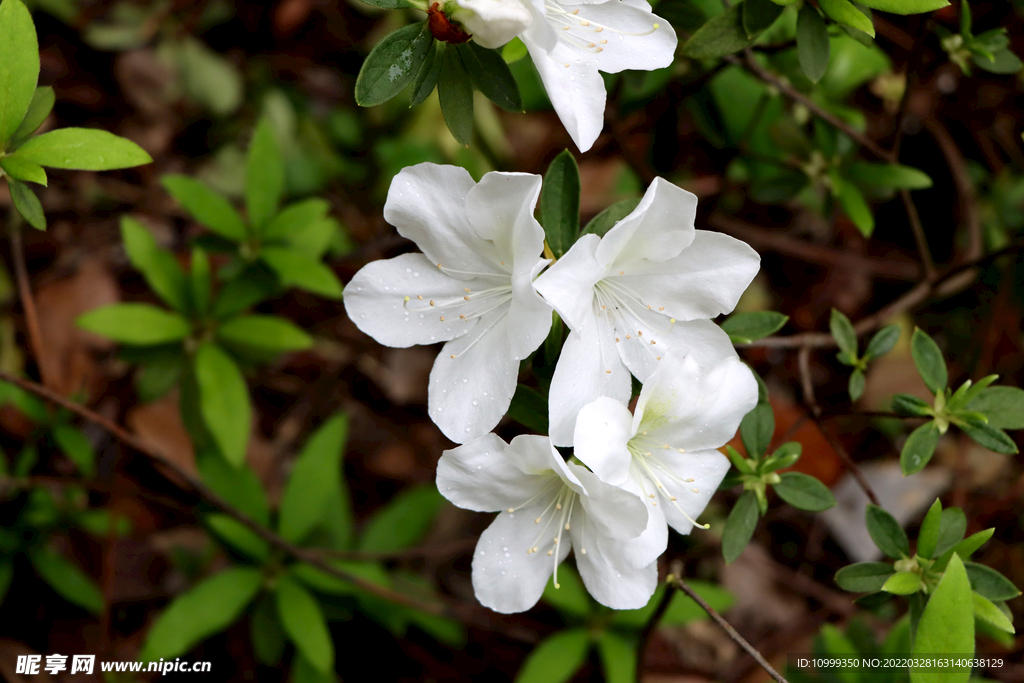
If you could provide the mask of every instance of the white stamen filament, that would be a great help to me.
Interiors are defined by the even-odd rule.
[[[627,446],[632,455],[631,469],[645,496],[651,498],[655,498],[654,494],[648,493],[644,483],[648,479],[692,525],[705,529],[711,528],[709,524],[702,524],[693,519],[678,503],[678,499],[668,488],[655,471],[660,470],[663,477],[667,480],[682,484],[693,483],[693,478],[682,478],[669,470],[653,456],[654,448],[664,449],[671,447],[666,443],[659,448],[656,444],[651,450],[647,450],[653,444],[658,443],[647,437],[645,432],[630,440]],[[692,487],[685,487],[695,494],[700,492],[698,488]],[[657,505],[653,500],[651,505]]]

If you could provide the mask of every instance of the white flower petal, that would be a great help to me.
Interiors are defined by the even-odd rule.
[[[666,551],[668,540],[668,527],[665,514],[667,510],[661,496],[651,499],[645,495],[636,477],[630,477],[623,488],[635,494],[645,502],[648,515],[648,524],[640,536],[630,540],[601,539],[600,549],[621,566],[635,569],[644,567],[656,561]]]
[[[571,137],[581,152],[589,151],[603,128],[606,97],[605,84],[598,72],[594,55],[579,52],[566,46],[563,42],[557,42],[550,51],[534,40],[531,33],[527,32],[521,36],[537,69],[553,107]]]
[[[371,262],[356,273],[343,292],[344,304],[349,317],[360,329],[383,345],[401,348],[450,340],[471,330],[471,324],[452,324],[458,315],[443,307],[429,307],[429,301],[461,298],[465,283],[441,272],[423,254],[405,254],[391,259]]]
[[[578,413],[585,406],[603,395],[624,403],[629,401],[631,390],[630,374],[616,350],[612,331],[606,327],[600,327],[595,323],[583,327],[582,333],[571,332],[566,340],[556,365],[549,392],[549,431],[553,445],[571,447]]]
[[[637,495],[621,488],[604,483],[591,471],[570,462],[568,466],[587,490],[588,495],[580,497],[579,501],[586,512],[588,522],[599,537],[626,540],[638,537],[647,526],[648,516],[646,506]],[[591,531],[588,527],[588,538]]]
[[[517,0],[454,0],[458,7],[451,14],[451,18],[461,23],[472,36],[474,41],[486,48],[495,49],[501,47],[527,28],[533,19],[529,9]]]
[[[716,450],[697,451],[680,454],[677,450],[668,449],[662,452],[656,452],[659,465],[659,476],[665,484],[665,489],[661,493],[659,505],[668,524],[680,534],[688,534],[692,529],[694,520],[698,519],[730,468],[728,458]],[[684,481],[673,481],[664,474],[665,471],[671,472],[677,478]],[[676,501],[669,500],[674,495]]]
[[[645,263],[622,276],[612,275],[624,287],[633,292],[642,300],[678,320],[709,318],[732,311],[740,297],[758,271],[760,258],[757,253],[744,242],[720,233],[698,230],[692,243],[677,256],[661,263]]]
[[[574,432],[574,455],[586,465],[605,483],[620,487],[629,477],[632,456],[628,449],[628,443],[633,434],[633,416],[623,403],[607,397],[601,397],[580,409]]]
[[[535,288],[558,313],[570,328],[577,331],[593,318],[594,285],[605,276],[606,269],[599,265],[595,256],[596,250],[601,240],[597,235],[590,234],[581,236],[566,254],[538,277],[534,283]]]
[[[612,566],[607,559],[604,548],[605,543],[604,539],[595,539],[597,542],[590,545],[586,554],[579,552],[575,555],[577,568],[587,590],[598,602],[614,609],[637,609],[646,605],[656,589],[658,572],[656,562],[640,569],[634,569],[624,566],[620,568]],[[584,532],[589,544],[591,528],[587,528]],[[573,545],[577,543],[575,536],[577,532],[573,531],[574,536]]]
[[[488,172],[467,194],[465,200],[466,214],[472,227],[481,238],[495,243],[499,252],[512,257],[507,263],[508,272],[523,274],[530,271],[543,252],[544,232],[542,227],[533,215],[541,191],[542,177],[534,174]]]
[[[662,262],[677,256],[693,242],[695,233],[694,225],[697,197],[661,178],[656,178],[649,187],[638,206],[605,234],[595,252],[598,263],[608,266],[610,276],[629,275],[643,276],[651,266],[651,262]]]
[[[549,437],[534,435],[520,435],[514,438],[505,452],[506,457],[523,473],[533,475],[553,473],[559,477],[563,483],[578,493],[587,493],[580,481],[570,469],[561,455],[552,446]]]
[[[552,323],[552,308],[537,292],[533,283],[533,277],[546,266],[547,260],[539,260],[532,271],[522,275],[513,276],[513,296],[508,313],[508,328],[512,334],[509,341],[511,354],[518,360],[523,360],[539,347],[548,336]]]
[[[671,66],[677,44],[677,36],[669,22],[651,13],[651,6],[644,0],[612,0],[607,2],[587,3],[574,3],[563,7],[568,11],[580,10],[576,17],[578,22],[589,22],[589,26],[574,27],[568,32],[585,44],[593,43],[602,50],[596,54],[598,70],[608,73],[617,73],[626,69],[648,71]],[[593,29],[605,27],[601,32]]]
[[[466,273],[506,274],[499,266],[501,255],[497,254],[494,244],[482,239],[470,225],[466,217],[465,202],[467,195],[474,186],[474,181],[467,171],[461,167],[422,163],[404,169],[392,180],[384,210],[384,218],[396,228],[401,235],[414,242],[434,265],[440,264],[456,277],[470,279],[474,275],[462,275]]]
[[[697,451],[719,448],[734,436],[741,420],[756,405],[758,392],[756,381],[750,369],[738,359],[730,358],[722,361],[708,370],[702,370],[694,359],[671,354],[662,360],[662,365],[643,387],[635,413],[639,416],[639,431],[647,431],[650,439],[667,444],[671,447]]]
[[[479,320],[470,333],[447,343],[439,354],[430,374],[428,393],[428,413],[447,438],[457,443],[464,443],[490,432],[507,412],[517,383],[519,363],[512,355],[509,341],[508,320],[504,312],[495,312]]]
[[[442,495],[458,507],[483,512],[505,511],[520,507],[552,480],[550,476],[527,474],[520,470],[504,453],[508,445],[495,434],[490,433],[454,449],[444,451],[438,463],[436,481],[438,489]]]
[[[547,556],[546,551],[527,553],[539,530],[534,521],[551,499],[546,498],[532,506],[514,514],[501,513],[481,535],[473,555],[472,568],[472,581],[476,597],[484,606],[501,613],[523,612],[534,606],[540,598],[557,562],[563,561],[572,546],[567,537],[557,546],[558,556]]]

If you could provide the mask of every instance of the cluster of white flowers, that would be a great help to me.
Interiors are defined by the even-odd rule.
[[[479,601],[498,612],[518,612],[533,606],[571,548],[576,549],[576,565],[588,590],[601,603],[620,610],[642,607],[657,584],[657,559],[667,547],[668,526],[688,534],[729,468],[727,459],[716,450],[728,441],[757,400],[756,380],[711,318],[730,311],[759,268],[759,256],[747,245],[727,236],[694,229],[696,197],[662,179],[655,180],[636,209],[602,236],[585,235],[555,264],[544,258],[544,230],[534,217],[542,178],[529,174],[490,172],[477,184],[463,168],[422,164],[401,171],[392,183],[384,211],[386,219],[424,252],[371,263],[357,273],[344,292],[346,310],[359,328],[383,344],[398,347],[446,342],[430,373],[428,413],[447,437],[461,446],[442,454],[436,480],[441,493],[460,508],[501,513],[480,538],[473,560],[473,584]],[[571,329],[556,365],[549,396],[550,436],[519,436],[508,445],[491,432],[509,409],[521,362],[540,346],[550,331],[553,308]],[[644,383],[635,409],[630,414],[631,373]],[[567,463],[554,446],[573,446],[574,456]]]
[[[646,0],[580,0],[574,3],[563,3],[556,0],[448,0],[444,9],[453,20],[463,25],[477,43],[488,48],[499,48],[518,36],[525,44],[538,71],[554,108],[580,151],[588,151],[603,128],[606,97],[605,84],[598,72],[615,73],[625,70],[652,70],[667,67],[672,63],[677,43],[675,31],[666,21],[656,16]]]

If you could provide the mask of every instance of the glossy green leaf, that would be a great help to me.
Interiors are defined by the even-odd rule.
[[[1007,578],[995,569],[973,562],[964,562],[965,569],[973,591],[993,601],[1001,601],[1010,600],[1021,595],[1021,591]]]
[[[798,15],[796,36],[798,60],[804,74],[813,82],[817,83],[824,74],[828,67],[830,52],[830,43],[826,23],[816,9],[809,4],[805,4],[800,10]]]
[[[696,31],[683,46],[682,51],[685,56],[694,59],[714,59],[738,52],[752,44],[753,39],[748,36],[743,26],[742,17],[742,5],[735,5],[708,21]]]
[[[595,234],[602,237],[616,224],[621,220],[633,212],[641,200],[637,198],[621,200],[607,207],[590,220],[580,234]]]
[[[103,595],[93,579],[79,567],[62,556],[42,548],[36,548],[27,553],[32,565],[38,575],[60,595],[70,602],[83,608],[96,615],[101,613],[104,603]]]
[[[523,105],[516,81],[507,64],[497,50],[484,48],[473,40],[457,46],[464,66],[469,74],[475,87],[493,103],[509,112],[523,112]]]
[[[579,212],[581,187],[578,167],[574,156],[567,150],[562,150],[550,164],[544,177],[540,200],[540,221],[544,229],[547,243],[556,258],[562,257],[575,242],[579,234]]]
[[[516,37],[501,48],[501,56],[507,64],[512,64],[526,57],[528,53],[527,47],[520,38]]]
[[[784,501],[797,508],[803,510],[819,512],[835,506],[836,501],[830,490],[821,481],[814,477],[800,472],[787,472],[780,475],[780,482],[773,485],[773,489]]]
[[[539,643],[527,657],[515,679],[515,683],[563,683],[571,679],[576,671],[583,665],[590,647],[590,635],[586,629],[574,628],[557,632]]]
[[[261,259],[277,274],[282,286],[299,288],[327,298],[337,299],[342,297],[342,285],[332,270],[322,263],[296,250],[283,247],[266,247],[261,252]]]
[[[939,534],[942,509],[941,502],[937,499],[929,509],[923,521],[919,532],[917,544],[917,554],[927,559],[932,559],[938,554],[937,549],[937,545]]]
[[[32,182],[43,186],[47,186],[47,178],[45,170],[40,166],[21,157],[15,155],[11,156],[0,157],[0,167],[5,173],[11,177],[24,182]]]
[[[366,523],[359,546],[359,550],[377,552],[389,552],[408,547],[419,541],[432,525],[434,516],[442,501],[440,494],[434,484],[409,488],[397,495],[382,509],[377,511]]]
[[[506,416],[527,428],[532,432],[540,434],[548,433],[548,410],[546,397],[535,389],[519,383],[516,389]]]
[[[322,199],[315,198],[293,203],[286,207],[271,220],[261,232],[262,236],[265,240],[286,240],[295,234],[304,232],[312,225],[324,219],[330,207],[329,203]]]
[[[210,302],[212,287],[212,276],[209,258],[204,250],[197,246],[193,246],[191,257],[191,268],[189,276],[189,290],[193,313],[198,316],[204,318],[207,314]]]
[[[749,542],[756,528],[759,517],[757,497],[752,491],[746,490],[739,498],[727,518],[722,537],[722,550],[725,561],[729,564],[738,557]]]
[[[915,190],[929,188],[933,184],[931,178],[925,173],[915,168],[894,164],[877,164],[865,162],[853,162],[845,168],[844,175],[850,180],[863,186],[893,189],[902,189]]]
[[[8,184],[15,209],[33,228],[40,230],[46,230],[46,218],[40,201],[36,195],[22,182],[13,178],[8,178]]]
[[[139,657],[140,661],[154,661],[161,658],[172,659],[186,653],[203,640],[222,631],[235,622],[260,589],[263,579],[259,570],[247,567],[233,567],[206,579],[172,601],[150,629]]]
[[[908,394],[896,394],[892,396],[891,403],[892,408],[896,413],[906,416],[927,416],[931,413],[933,406],[929,403],[915,396]]]
[[[189,302],[185,274],[175,258],[170,252],[159,248],[153,234],[138,221],[125,215],[121,220],[121,231],[122,241],[129,260],[136,269],[140,271],[152,290],[171,307],[179,311],[187,311]]]
[[[634,638],[629,638],[614,631],[603,631],[598,638],[597,644],[606,683],[634,683],[636,679],[637,659],[637,646]]]
[[[942,510],[940,514],[939,528],[936,543],[935,556],[941,556],[959,543],[963,539],[967,526],[966,516],[961,509],[953,507]]]
[[[955,545],[952,551],[960,555],[961,559],[966,561],[975,552],[991,538],[995,530],[994,528],[989,528],[971,535]],[[941,566],[944,568],[945,564]]]
[[[758,312],[738,313],[732,314],[721,323],[721,327],[729,336],[733,343],[750,343],[773,334],[782,328],[789,318],[783,314],[773,311],[756,311]]]
[[[24,118],[11,139],[14,144],[18,144],[37,130],[43,123],[49,115],[55,103],[55,93],[51,86],[36,87],[36,89]]]
[[[857,336],[852,324],[847,316],[837,309],[833,308],[831,313],[830,324],[830,331],[839,348],[855,358],[857,357]]]
[[[1024,65],[1019,57],[1008,48],[1003,48],[992,54],[992,60],[985,56],[975,55],[972,58],[972,62],[981,69],[993,73],[1003,75],[1015,74],[1021,70]]]
[[[976,592],[972,594],[973,613],[975,617],[999,630],[1012,634],[1016,634],[1011,620],[990,600]]]
[[[181,85],[188,97],[201,105],[205,109],[218,116],[227,116],[235,112],[244,101],[244,83],[242,75],[234,63],[222,55],[210,49],[204,42],[188,35],[173,44],[176,49],[167,49],[170,41],[164,42],[165,48],[176,58]]]
[[[411,88],[410,106],[414,106],[423,102],[435,89],[440,72],[442,61],[441,53],[445,48],[445,43],[436,40],[431,43],[422,63],[418,69]]]
[[[909,435],[901,450],[900,463],[904,475],[910,475],[921,471],[928,463],[934,454],[938,441],[939,433],[934,421],[919,426]]]
[[[278,211],[285,188],[284,161],[270,119],[264,115],[257,124],[247,155],[245,178],[245,201],[250,224],[258,233]]]
[[[929,389],[934,395],[946,389],[948,382],[948,371],[941,351],[933,339],[919,328],[915,328],[911,341],[911,349],[914,362],[922,378]]]
[[[903,557],[909,556],[909,541],[906,534],[893,516],[880,507],[869,503],[866,510],[866,524],[870,535],[875,544],[886,556],[897,559]]]
[[[35,92],[40,70],[39,51],[34,24],[27,8],[20,0],[3,0],[0,4],[0,152],[13,136],[26,116]]]
[[[844,567],[835,574],[835,583],[845,590],[852,592],[872,593],[881,590],[886,581],[895,572],[891,564],[879,562],[862,562]]]
[[[249,557],[261,562],[265,561],[269,555],[269,547],[267,542],[250,529],[226,514],[217,513],[206,516],[206,524],[213,532],[229,546]]]
[[[79,430],[67,424],[58,423],[53,428],[51,433],[60,450],[73,462],[81,474],[87,477],[91,477],[95,470],[95,454],[89,441]]]
[[[931,656],[947,654],[960,655],[974,652],[974,620],[964,616],[974,611],[970,585],[964,567],[958,556],[954,555],[937,587],[929,599],[917,626],[912,652],[913,656],[927,655]],[[930,671],[911,670],[911,683],[967,683],[971,672],[970,666],[952,670]]]
[[[876,36],[872,21],[847,0],[819,0],[820,7],[830,18],[837,22],[866,33],[872,37]]]
[[[259,479],[248,466],[233,467],[218,453],[212,450],[205,452],[201,451],[197,453],[197,468],[204,482],[227,502],[264,526],[268,526],[270,522],[270,515],[265,493]]]
[[[1000,429],[1024,429],[1024,390],[1009,386],[992,386],[984,389],[965,406],[967,410],[984,414],[988,421],[988,426]]]
[[[866,379],[863,371],[856,367],[852,372],[848,382],[848,390],[851,400],[855,402],[860,399],[864,392]]]
[[[90,311],[80,316],[76,322],[78,327],[121,343],[136,345],[152,345],[169,343],[183,340],[191,333],[190,323],[179,314],[142,303],[114,304]]]
[[[407,25],[385,36],[373,49],[364,61],[356,81],[355,90],[356,102],[361,106],[367,107],[381,104],[397,95],[412,81],[434,40],[429,30],[427,21],[419,23]],[[444,50],[452,53],[456,50]]]
[[[948,6],[950,3],[946,0],[860,0],[860,4],[870,8],[885,12],[905,15],[929,12]]]
[[[209,229],[230,240],[238,242],[244,241],[247,236],[247,228],[238,213],[224,197],[199,181],[183,175],[166,175],[161,178],[161,182],[170,194],[199,222]]]
[[[280,515],[278,525],[280,534],[291,542],[300,543],[323,518],[328,499],[333,496],[340,496],[341,476],[341,462],[348,431],[348,421],[345,415],[337,415],[326,422],[310,437],[295,462],[281,500]]]
[[[463,63],[459,50],[447,47],[441,55],[441,63],[437,86],[440,105],[445,122],[456,141],[467,146],[471,140],[473,129],[473,93],[472,80]]]
[[[225,459],[237,468],[243,463],[251,426],[251,406],[247,386],[236,363],[218,345],[208,342],[201,345],[195,355],[194,370],[199,392],[199,409],[206,426]]]
[[[771,0],[745,0],[741,6],[741,22],[746,36],[752,39],[775,23],[782,12],[783,8]]]
[[[833,168],[830,173],[833,191],[837,198],[845,214],[865,237],[871,237],[875,226],[873,214],[860,190],[853,184],[839,174],[838,170]]]
[[[277,666],[281,661],[286,645],[286,635],[278,617],[276,606],[270,596],[264,596],[257,603],[250,616],[250,639],[255,657],[262,664],[269,666]]]
[[[921,587],[921,576],[914,572],[903,571],[895,573],[888,577],[880,590],[899,595],[907,595],[919,591]]]
[[[788,442],[783,444],[773,452],[771,456],[763,461],[758,469],[763,473],[771,472],[793,466],[798,461],[801,456],[802,448],[801,444],[797,442]],[[731,446],[726,448],[731,450]]]
[[[865,350],[864,359],[867,360],[880,357],[888,353],[895,345],[899,338],[901,333],[901,329],[899,325],[893,324],[882,328],[873,335]]]
[[[276,599],[278,610],[284,630],[295,646],[315,669],[323,673],[331,672],[334,665],[334,647],[326,620],[316,599],[299,583],[288,575],[284,575],[278,578],[276,589]]]
[[[1019,452],[1016,443],[1002,430],[986,424],[965,424],[960,425],[961,429],[973,440],[980,445],[998,453],[1009,455],[1013,455]]]
[[[254,314],[240,316],[230,319],[217,329],[217,339],[226,345],[243,349],[254,349],[265,352],[278,353],[308,349],[313,345],[313,339],[305,332],[286,319],[276,316]]]
[[[102,130],[78,128],[61,128],[29,139],[15,152],[16,156],[42,166],[63,169],[98,171],[128,168],[151,163],[153,159],[135,143]]]
[[[340,579],[308,564],[298,563],[290,566],[289,570],[290,574],[301,581],[306,585],[317,591],[333,595],[352,595],[357,593],[361,590],[350,582]],[[389,588],[391,584],[388,574],[380,564],[375,562],[332,560],[328,564],[337,570],[358,578]]]
[[[742,441],[749,457],[756,459],[762,456],[768,450],[775,428],[774,415],[771,405],[766,402],[760,402],[742,420],[739,429]]]

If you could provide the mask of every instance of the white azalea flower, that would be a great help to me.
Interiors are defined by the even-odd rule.
[[[737,358],[727,358],[704,372],[692,358],[669,353],[643,388],[633,415],[624,404],[604,396],[582,408],[575,429],[575,455],[604,481],[634,493],[648,504],[648,525],[637,539],[617,542],[615,552],[637,567],[657,559],[666,548],[668,525],[683,535],[689,533],[729,469],[729,460],[717,450],[733,437],[744,415],[755,407],[759,393],[751,370]]]
[[[737,355],[727,335],[709,319],[732,310],[759,268],[759,257],[747,244],[723,234],[693,229],[697,197],[659,178],[654,181],[635,210],[601,237],[585,235],[534,284],[571,329],[556,366],[549,394],[550,437],[556,446],[571,445],[577,416],[581,407],[604,395],[626,404],[631,394],[630,372],[645,383],[670,348],[689,353],[703,366]]]
[[[603,127],[606,97],[605,83],[598,72],[615,73],[625,70],[653,70],[669,66],[673,60],[677,42],[676,33],[668,22],[653,14],[650,5],[644,0],[598,0],[590,2],[564,3],[553,0],[525,0],[533,13],[533,21],[521,35],[537,68],[553,107],[581,152],[590,149]]]
[[[501,47],[528,28],[533,19],[531,12],[520,0],[452,0],[445,8],[450,10],[451,19],[462,24],[475,42],[486,48],[496,49]]]
[[[506,413],[515,390],[520,360],[527,357],[544,341],[551,324],[551,309],[534,290],[533,280],[549,261],[542,258],[544,231],[532,215],[542,186],[539,175],[489,172],[478,185],[463,168],[425,163],[401,170],[392,182],[384,210],[384,218],[421,249],[423,254],[409,254],[370,263],[357,273],[344,291],[344,303],[350,318],[360,329],[386,346],[399,347],[446,342],[431,371],[427,406],[432,419],[448,438],[460,444],[489,432]]]
[[[617,544],[638,536],[648,523],[644,504],[634,494],[602,482],[595,474],[578,465],[565,462],[545,436],[518,436],[509,445],[492,433],[443,454],[438,464],[437,483],[440,492],[454,504],[470,510],[501,513],[481,536],[473,555],[472,578],[475,594],[482,604],[501,613],[521,612],[532,607],[539,600],[550,576],[558,588],[557,569],[572,547],[576,552],[576,564],[587,590],[601,603],[616,609],[635,609],[647,604],[657,585],[657,567],[653,561],[643,568],[630,568],[624,558],[616,556]]]

